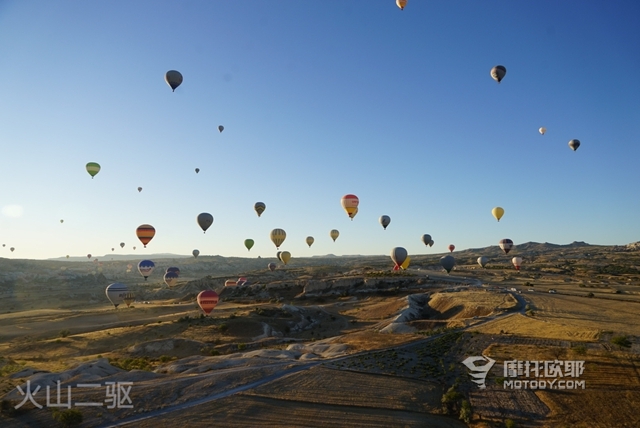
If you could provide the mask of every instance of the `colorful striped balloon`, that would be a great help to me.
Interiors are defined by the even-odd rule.
[[[146,244],[148,244],[155,235],[155,228],[148,224],[144,224],[139,226],[136,230],[136,234],[139,239],[143,244],[146,249]]]
[[[211,290],[206,290],[198,293],[197,300],[198,304],[201,308],[205,314],[209,315],[218,303],[219,299],[219,295],[215,291]]]

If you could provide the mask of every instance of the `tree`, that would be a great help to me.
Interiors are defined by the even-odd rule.
[[[55,409],[52,415],[53,419],[61,423],[62,427],[69,428],[79,425],[83,420],[83,416],[79,409],[69,409],[61,411]]]
[[[461,408],[460,413],[459,419],[465,422],[466,423],[470,423],[472,415],[472,409],[469,402],[466,400],[462,400]]]
[[[441,400],[443,407],[443,411],[447,414],[455,414],[459,407],[459,401],[465,397],[461,393],[456,390],[456,386],[454,385],[449,388],[447,392],[443,395]]]

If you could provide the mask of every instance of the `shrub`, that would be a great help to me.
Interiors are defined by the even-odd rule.
[[[224,324],[220,324],[220,326],[218,328],[221,333],[224,333],[228,331],[229,327],[226,323],[222,323]]]
[[[587,349],[585,345],[577,345],[572,348],[573,352],[577,354],[578,355],[586,355],[587,351]]]
[[[592,298],[594,297],[594,293],[593,292],[589,292],[587,295],[587,297]]]
[[[505,428],[516,428],[517,426],[516,422],[510,419],[506,419],[504,422]]]
[[[62,411],[55,409],[52,414],[53,419],[61,423],[62,427],[72,427],[81,424],[83,420],[83,416],[79,409],[67,409]]]
[[[59,334],[61,337],[66,338],[70,333],[71,332],[67,329],[63,330],[61,330]]]
[[[611,339],[611,343],[618,346],[622,348],[623,347],[628,348],[632,345],[627,336],[616,336]]]
[[[465,423],[469,423],[471,419],[472,415],[472,409],[469,402],[466,400],[462,400],[461,408],[460,413],[459,419],[464,421]]]

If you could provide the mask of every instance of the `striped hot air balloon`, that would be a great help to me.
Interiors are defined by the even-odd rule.
[[[151,240],[155,235],[155,228],[148,224],[144,224],[139,226],[136,230],[136,234],[139,239],[143,244],[146,249],[146,246]]]
[[[90,162],[86,164],[86,168],[87,172],[91,175],[92,179],[99,172],[101,168],[99,164],[95,162]]]
[[[205,314],[209,315],[219,302],[219,295],[215,291],[211,290],[204,290],[198,294],[197,299],[198,304]]]
[[[270,238],[278,250],[279,246],[283,243],[286,238],[286,232],[282,229],[273,229],[270,234]]]
[[[341,204],[343,208],[347,213],[349,217],[353,220],[353,219],[357,213],[358,209],[359,201],[358,197],[352,194],[348,194],[343,196],[341,200]]]

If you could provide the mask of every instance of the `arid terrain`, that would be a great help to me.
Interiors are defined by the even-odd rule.
[[[457,267],[448,275],[439,265],[440,256],[413,255],[410,268],[395,273],[388,257],[320,257],[295,259],[271,272],[265,266],[275,260],[213,257],[158,258],[156,270],[146,282],[136,271],[137,259],[92,261],[0,259],[0,350],[1,392],[0,427],[57,426],[109,427],[200,426],[241,427],[255,426],[346,427],[640,427],[640,260],[640,245],[596,246],[583,243],[564,245],[525,243],[512,250],[524,260],[518,273],[498,247],[454,252]],[[111,306],[103,290],[114,281],[125,283],[137,299],[130,305]],[[484,379],[474,383],[464,359],[483,356],[495,362]],[[195,301],[198,292],[210,288],[220,293],[220,302],[209,317],[204,315]],[[180,267],[179,284],[169,289],[160,278],[168,266]],[[226,279],[248,278],[245,285],[224,287]],[[491,258],[485,269],[475,263],[480,254]],[[33,397],[23,404],[28,381]],[[516,387],[514,382],[527,380],[527,386]],[[580,361],[578,373],[570,365]]]

